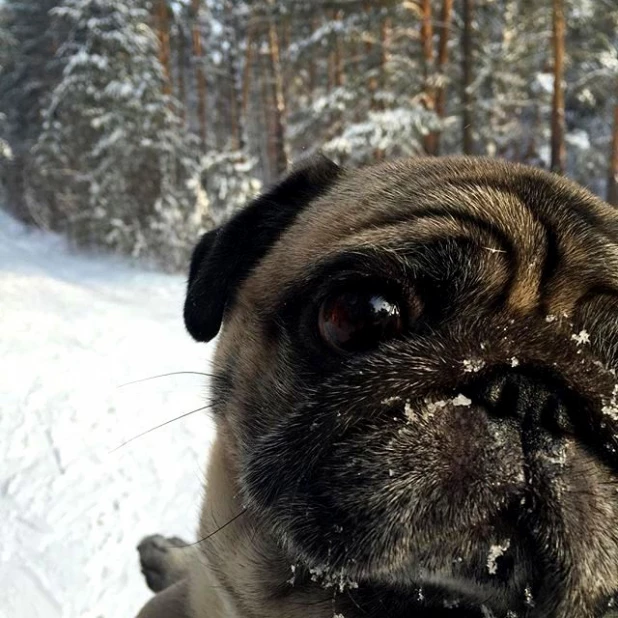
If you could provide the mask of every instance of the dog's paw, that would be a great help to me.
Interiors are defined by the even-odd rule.
[[[153,592],[158,592],[168,587],[184,577],[186,562],[184,558],[185,549],[189,545],[178,537],[164,537],[160,535],[152,535],[142,539],[137,548],[139,554],[141,570],[148,586]]]

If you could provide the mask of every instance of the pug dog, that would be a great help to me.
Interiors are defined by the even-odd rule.
[[[185,546],[177,540],[151,536],[140,545],[142,569],[157,594],[140,613],[140,618],[594,618],[612,615],[618,575],[618,214],[607,204],[570,181],[537,169],[480,158],[416,158],[349,171],[320,156],[304,163],[224,225],[200,239],[191,262],[184,317],[188,332],[199,342],[219,338],[213,365],[212,402],[217,435],[210,459],[197,543]]]

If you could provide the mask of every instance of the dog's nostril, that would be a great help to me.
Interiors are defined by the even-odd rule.
[[[517,382],[509,379],[506,375],[500,375],[483,384],[479,384],[478,388],[472,393],[473,399],[482,404],[493,415],[501,417],[508,417],[516,415],[518,396],[519,398],[519,386]]]
[[[492,407],[498,407],[504,394],[504,389],[507,382],[505,375],[500,377],[495,379],[489,383],[486,389],[482,394],[485,404]]]
[[[547,400],[540,413],[540,421],[542,426],[555,433],[574,433],[574,427],[566,406],[559,397],[552,395]]]
[[[485,407],[492,416],[503,418],[512,418],[530,424],[544,427],[554,433],[572,432],[573,428],[567,407],[557,387],[553,387],[548,381],[538,377],[516,372],[505,372],[480,380],[467,389],[467,396]]]
[[[522,392],[521,385],[518,381],[505,378],[504,379],[500,398],[497,404],[495,412],[500,416],[509,417],[515,417],[521,414],[520,409],[522,401]]]

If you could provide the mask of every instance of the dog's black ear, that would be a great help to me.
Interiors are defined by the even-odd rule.
[[[311,201],[326,191],[340,175],[342,169],[322,155],[317,155],[300,162],[281,182],[264,194],[258,197],[223,226],[204,235],[193,252],[190,268],[187,295],[184,308],[184,319],[187,330],[197,341],[209,341],[217,335],[222,321],[225,309],[231,305],[237,288],[295,218]]]

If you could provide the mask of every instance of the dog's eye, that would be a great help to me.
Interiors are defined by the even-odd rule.
[[[320,307],[318,321],[320,337],[331,347],[348,352],[362,352],[375,348],[380,342],[393,338],[403,330],[402,308],[399,302],[389,295],[373,290],[349,290],[337,292],[326,298]]]

